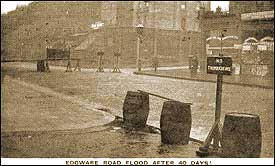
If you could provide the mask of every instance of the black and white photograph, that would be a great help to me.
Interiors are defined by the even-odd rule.
[[[1,1],[1,165],[17,164],[22,165],[42,164],[73,165],[211,165],[274,164],[274,1]]]

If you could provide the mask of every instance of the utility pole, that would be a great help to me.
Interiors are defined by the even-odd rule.
[[[69,55],[68,56],[68,62],[67,67],[65,71],[66,72],[72,72],[71,63],[71,46],[69,46],[68,51]],[[66,44],[65,40],[66,36],[65,29],[64,30],[64,39],[63,37],[64,41],[64,45],[63,52],[64,50],[63,54],[67,53],[66,52]],[[67,16],[69,12],[67,11],[66,10],[65,21],[67,21]]]

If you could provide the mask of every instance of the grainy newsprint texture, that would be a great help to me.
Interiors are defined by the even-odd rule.
[[[1,13],[1,158],[182,158],[274,158],[274,1],[101,1],[34,1],[24,5],[17,5],[16,9],[5,13]],[[213,3],[227,3],[227,9],[219,7],[213,9]],[[119,164],[106,161],[104,164]],[[63,164],[82,164],[71,162]],[[145,163],[129,163],[125,164],[147,164]],[[212,164],[207,162],[194,164]],[[1,6],[8,2],[1,2]]]

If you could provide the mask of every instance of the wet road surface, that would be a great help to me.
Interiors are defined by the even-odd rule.
[[[108,108],[113,115],[117,115],[122,117],[122,108],[124,99],[128,90],[132,91],[141,90],[146,91],[184,102],[193,103],[191,107],[192,111],[192,122],[191,137],[204,140],[214,120],[215,100],[215,91],[216,87],[215,83],[200,82],[153,77],[148,76],[134,75],[130,72],[122,69],[122,73],[113,73],[109,72],[101,73],[96,73],[89,70],[82,72],[65,73],[64,70],[53,70],[49,73],[38,73],[30,69],[36,66],[27,64],[25,67],[13,65],[9,70],[7,74],[14,78],[18,78],[26,82],[48,88],[56,92],[89,102],[96,103],[98,107]],[[239,86],[233,85],[223,85],[222,107],[221,122],[223,122],[224,114],[230,112],[243,112],[256,114],[260,116],[263,136],[263,141],[262,152],[267,156],[274,156],[274,90]],[[148,124],[159,127],[160,114],[164,100],[150,96],[150,111],[148,120]]]

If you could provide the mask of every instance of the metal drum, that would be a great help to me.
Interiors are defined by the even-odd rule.
[[[149,94],[138,92],[128,91],[124,101],[123,108],[123,117],[125,126],[129,127],[138,128],[144,128],[146,125],[147,120],[149,112]]]
[[[190,133],[192,121],[191,114],[191,109],[190,105],[175,101],[168,101],[164,102],[161,114],[160,122],[161,134],[161,142],[165,144],[188,144]]]
[[[262,140],[260,119],[258,115],[241,113],[229,113],[225,115],[224,125],[223,126],[221,143],[222,147],[222,156],[224,157],[237,158],[256,158],[260,157]]]

